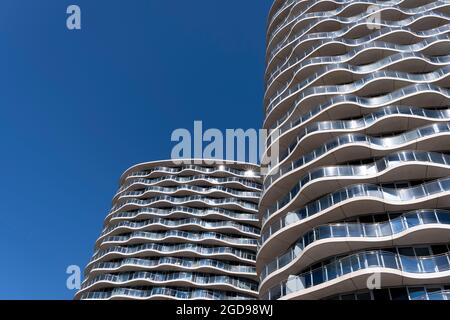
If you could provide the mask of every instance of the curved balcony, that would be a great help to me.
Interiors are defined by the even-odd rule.
[[[428,56],[436,56],[448,54],[445,50],[441,47],[449,42],[449,34],[442,34],[430,37],[413,44],[401,44],[379,41],[368,42],[356,45],[341,44],[335,40],[331,39],[318,40],[316,45],[296,55],[283,60],[266,75],[266,88],[268,88],[283,74],[288,71],[295,69],[300,71],[308,67],[333,63],[349,63],[358,57],[371,51],[377,51],[379,58],[385,58],[390,54],[411,52],[420,53],[428,52]],[[316,53],[323,50],[328,46],[332,46],[337,44],[344,45],[348,51],[343,54],[330,56],[320,56]]]
[[[286,114],[290,114],[296,109],[300,108],[304,105],[313,101],[319,103],[326,103],[333,95],[358,94],[363,94],[375,83],[379,83],[379,88],[371,90],[375,96],[379,90],[385,90],[382,85],[390,87],[394,89],[402,89],[410,84],[426,84],[447,85],[449,76],[450,67],[449,65],[432,72],[423,74],[413,74],[409,73],[385,70],[376,71],[368,75],[349,84],[339,85],[329,85],[310,87],[301,90],[293,89],[289,89],[286,94],[290,96],[282,99],[278,98],[268,105],[268,110],[266,116],[266,122],[270,121],[270,119],[276,116],[275,111],[280,112],[282,102],[290,105]],[[314,81],[311,78],[304,81]],[[287,101],[295,99],[292,103]]]
[[[139,219],[148,218],[184,218],[187,216],[198,218],[205,218],[218,219],[242,222],[254,225],[258,225],[259,220],[257,215],[243,212],[234,211],[218,208],[197,209],[188,207],[177,206],[169,209],[149,208],[144,208],[134,211],[128,211],[118,212],[108,215],[104,222],[106,223],[118,221]]]
[[[250,176],[248,170],[239,170],[231,168],[226,165],[215,167],[206,167],[198,165],[181,165],[173,167],[165,166],[153,166],[154,163],[144,163],[131,167],[122,175],[121,180],[122,183],[131,178],[149,178],[157,174],[163,175],[182,174],[193,174],[216,175],[230,175],[247,179],[252,179],[256,180],[260,178],[257,174]],[[151,168],[139,171],[132,171],[136,168],[146,167],[147,166],[152,166]],[[252,168],[256,167],[256,165],[247,164],[243,164],[240,165]],[[162,161],[165,163],[170,163],[173,161]]]
[[[256,239],[252,239],[236,237],[231,237],[218,233],[211,232],[201,233],[188,232],[175,230],[172,230],[167,232],[154,232],[136,231],[126,235],[112,236],[108,236],[99,241],[98,246],[100,248],[104,248],[108,246],[147,243],[175,243],[179,242],[198,243],[214,245],[238,246],[240,248],[252,250],[252,249],[256,249],[257,241]]]
[[[257,205],[253,203],[242,201],[240,199],[230,198],[224,198],[220,199],[214,198],[209,198],[198,195],[183,197],[159,196],[144,200],[134,199],[130,199],[112,207],[110,214],[113,214],[119,211],[132,208],[139,208],[165,204],[168,206],[185,205],[189,204],[202,206],[206,207],[211,206],[225,206],[229,209],[245,210],[256,213],[257,209]]]
[[[367,285],[367,278],[375,273],[380,273],[385,286],[400,284],[407,285],[408,283],[417,284],[423,281],[439,282],[450,279],[450,258],[448,254],[424,257],[416,257],[404,256],[390,252],[380,250],[376,251],[361,252],[338,260],[322,267],[316,269],[293,277],[271,288],[264,297],[271,300],[276,299],[314,299],[323,298],[327,295],[331,295],[339,289],[345,286],[354,286],[356,290],[365,288]],[[352,281],[351,285],[344,283]]]
[[[328,11],[323,11],[308,13],[308,9],[304,10],[301,14],[293,15],[283,21],[268,37],[267,46],[267,50],[271,50],[274,45],[282,46],[280,45],[290,41],[295,29],[295,34],[304,34],[306,29],[309,31],[319,26],[321,22],[338,21],[345,25],[362,19],[368,19],[375,14],[381,14],[386,10],[395,10],[397,15],[414,15],[449,5],[447,1],[435,1],[431,3],[412,8],[402,8],[401,4],[405,1],[401,0],[393,1],[365,0],[363,1],[349,1],[343,2],[341,6],[336,9]],[[347,11],[356,5],[359,6],[366,5],[366,10],[355,15],[341,17],[340,15]],[[297,29],[299,23],[303,24],[309,20],[314,21],[301,30]],[[367,7],[376,5],[375,11],[367,12]],[[276,43],[274,39],[280,36],[280,38]],[[290,27],[286,32],[281,32],[285,30]],[[283,34],[287,34],[283,37],[281,37]]]
[[[136,270],[158,270],[181,271],[195,271],[204,272],[209,271],[220,272],[252,278],[256,278],[256,268],[252,266],[232,264],[217,260],[209,259],[192,259],[182,258],[163,257],[156,259],[150,259],[128,258],[123,259],[119,262],[99,262],[92,265],[90,275],[94,276],[99,274],[113,272],[126,272]]]
[[[397,13],[405,15],[410,15],[410,17],[400,20],[389,20],[373,21],[369,24],[380,27],[406,27],[415,24],[422,19],[431,18],[439,18],[449,22],[449,17],[442,13],[434,10],[446,7],[450,4],[450,1],[444,0],[438,0],[420,7],[404,9],[397,8],[392,2],[386,3],[379,3],[376,9],[372,12],[364,12],[351,17],[338,17],[339,12],[336,10],[329,12],[316,12],[310,15],[300,15],[297,19],[303,23],[310,19],[316,19],[314,21],[300,30],[296,30],[293,34],[291,29],[287,36],[282,39],[273,47],[273,42],[266,47],[271,50],[268,55],[269,60],[284,48],[294,45],[300,40],[302,40],[307,36],[309,32],[318,28],[320,24],[331,21],[339,23],[341,25],[347,25],[339,30],[330,32],[330,38],[339,38],[343,37],[356,26],[361,24],[368,25],[367,21],[376,14],[383,15],[383,11],[396,9]],[[348,9],[348,6],[340,9],[341,10]],[[350,3],[349,7],[354,5]],[[377,2],[375,1],[367,1],[370,2]]]
[[[450,291],[448,290],[442,290],[442,291],[430,293],[428,293],[417,298],[413,299],[414,300],[431,300],[435,301],[444,300],[450,300]]]
[[[110,248],[103,250],[97,250],[86,268],[87,273],[91,269],[93,264],[102,260],[129,257],[169,256],[190,257],[213,257],[216,259],[226,259],[232,261],[237,261],[247,263],[254,263],[256,259],[256,255],[250,251],[240,250],[229,247],[211,247],[200,245],[186,243],[182,244],[166,245],[150,243],[142,244],[141,245],[124,247],[119,246]]]
[[[402,39],[400,35],[408,36],[414,38],[416,42],[426,38],[448,33],[448,26],[441,26],[422,31],[416,31],[412,28],[406,25],[413,23],[418,16],[426,17],[428,13],[419,14],[406,20],[402,26],[402,22],[389,22],[389,24],[377,23],[376,25],[382,28],[359,38],[344,38],[351,30],[358,26],[363,27],[367,26],[367,21],[361,21],[340,30],[331,32],[322,32],[298,35],[288,43],[284,43],[281,47],[273,49],[269,54],[266,73],[271,72],[273,63],[280,60],[288,61],[294,56],[296,51],[304,51],[316,47],[321,44],[314,43],[320,40],[330,40],[327,42],[335,41],[340,44],[351,47],[363,44],[369,42],[379,41],[385,38],[391,37],[396,34],[399,43]],[[445,15],[436,14],[436,16],[443,18]],[[306,44],[312,42],[313,44],[308,47]],[[410,43],[414,43],[413,38]],[[286,51],[283,56],[280,55]]]
[[[445,243],[450,237],[450,210],[423,209],[417,211],[409,212],[389,221],[378,223],[338,223],[319,226],[308,231],[304,234],[293,244],[289,250],[264,266],[260,273],[261,289],[266,286],[265,279],[275,275],[290,274],[297,269],[305,268],[309,263],[323,259],[332,254],[340,254],[350,251],[355,248],[360,249],[365,246],[369,248],[374,245],[381,247],[412,243],[417,242],[423,245],[423,237],[431,242],[435,241]],[[314,244],[316,253],[307,252]],[[300,261],[303,257],[304,262]]]
[[[165,299],[170,300],[255,300],[255,298],[251,296],[242,295],[234,293],[225,292],[221,292],[214,290],[209,290],[197,289],[191,290],[187,289],[183,290],[163,287],[158,287],[147,290],[140,290],[128,288],[115,288],[109,291],[89,292],[83,293],[80,297],[81,300],[157,300]]]
[[[198,182],[205,184],[212,185],[231,185],[238,186],[244,188],[248,188],[253,189],[258,192],[262,186],[258,183],[252,182],[247,180],[235,177],[225,178],[217,178],[206,175],[201,175],[184,177],[180,176],[170,175],[157,178],[150,179],[140,178],[135,178],[122,185],[116,193],[115,197],[124,191],[131,189],[134,187],[151,186],[158,185],[166,182],[171,183],[182,184],[186,184]]]
[[[146,188],[142,191],[130,191],[124,192],[115,200],[119,203],[125,199],[130,198],[140,198],[158,195],[162,194],[167,195],[183,195],[195,193],[197,195],[202,195],[200,196],[209,195],[232,196],[242,199],[252,201],[257,201],[259,198],[260,192],[241,191],[233,189],[220,186],[208,187],[202,187],[186,185],[182,186],[174,187],[167,187],[151,186]]]
[[[319,223],[328,216],[328,219],[333,218],[334,220],[339,217],[344,218],[343,214],[344,210],[343,206],[347,205],[359,214],[368,213],[372,213],[388,211],[396,211],[389,208],[414,206],[418,203],[425,203],[434,200],[432,207],[435,208],[450,206],[450,200],[448,197],[450,194],[450,178],[444,178],[409,188],[399,189],[385,188],[380,186],[368,184],[359,184],[344,188],[309,204],[296,212],[290,212],[281,218],[274,221],[269,225],[264,226],[265,231],[261,234],[261,240],[262,246],[258,255],[262,253],[263,247],[265,243],[277,237],[282,233],[284,239],[282,243],[278,243],[280,247],[276,246],[278,250],[288,242],[289,237],[295,237],[296,232],[292,230],[298,225],[309,223],[313,220]]]
[[[278,211],[287,209],[299,199],[302,198],[306,201],[310,201],[315,198],[334,191],[344,186],[363,181],[367,183],[375,183],[383,182],[383,176],[387,175],[386,182],[396,176],[407,176],[412,180],[427,179],[438,178],[449,174],[450,166],[450,156],[445,154],[421,151],[402,151],[387,156],[370,164],[365,165],[345,166],[334,166],[320,167],[313,170],[304,175],[290,192],[283,196],[279,196],[277,201],[265,210],[264,221],[274,214]]]
[[[411,105],[413,103],[419,105],[439,105],[448,100],[450,103],[450,91],[446,89],[430,84],[414,84],[388,94],[376,97],[370,98],[359,97],[354,95],[342,95],[331,97],[326,103],[320,104],[292,121],[287,121],[294,116],[296,109],[282,117],[276,124],[277,128],[272,129],[280,132],[277,140],[295,135],[295,132],[312,122],[327,119],[332,119],[333,116],[340,117],[344,115],[359,115],[361,111],[370,110],[397,104]],[[265,156],[275,140],[272,132],[268,137],[266,142],[267,148]]]
[[[163,272],[148,272],[143,271],[139,272],[125,273],[117,275],[107,274],[100,275],[84,283],[78,294],[79,295],[88,290],[96,290],[104,288],[106,286],[128,286],[132,285],[136,286],[163,285],[174,283],[179,286],[187,285],[188,286],[193,285],[208,288],[213,288],[221,290],[233,290],[252,295],[257,295],[257,283],[249,280],[244,280],[237,278],[226,276],[211,275],[211,276],[200,274],[185,272],[173,272],[169,273]]]
[[[302,64],[299,69],[293,70],[294,74],[283,84],[279,83],[280,80],[277,81],[278,87],[276,92],[265,98],[268,112],[275,108],[275,104],[280,103],[291,95],[298,93],[317,83],[321,84],[326,79],[330,79],[337,83],[341,83],[344,79],[353,80],[357,79],[362,76],[388,68],[393,69],[397,66],[404,65],[408,62],[412,65],[417,62],[422,73],[427,71],[427,69],[434,69],[438,67],[444,67],[450,65],[450,56],[429,57],[419,52],[401,52],[387,56],[369,64],[359,65],[354,65],[347,62],[341,62],[333,61],[333,63],[329,63],[330,59],[325,58],[308,60],[309,64],[305,66]],[[306,69],[312,69],[311,72],[306,73]],[[329,81],[327,85],[333,85]],[[317,63],[318,61],[324,62],[326,63]]]
[[[113,199],[112,207],[104,221],[104,227],[95,244],[94,254],[85,269],[85,281],[74,299],[140,300],[185,299],[254,299],[258,294],[256,269],[255,265],[257,242],[259,235],[258,202],[262,185],[257,165],[241,162],[226,162],[218,163],[205,159],[178,159],[141,163],[127,169],[120,178],[120,187]]]
[[[230,221],[224,221],[212,222],[194,218],[174,220],[168,220],[160,218],[161,219],[153,219],[136,222],[130,221],[124,221],[107,228],[103,230],[99,238],[101,241],[104,237],[130,231],[155,230],[178,229],[187,228],[193,230],[199,230],[199,229],[208,231],[215,230],[221,230],[228,233],[251,236],[250,237],[259,237],[259,229],[254,227],[244,225]]]
[[[340,134],[347,133],[357,133],[380,132],[396,129],[414,129],[428,123],[435,122],[445,122],[450,120],[450,109],[424,109],[406,106],[391,106],[385,107],[358,119],[343,121],[329,121],[315,122],[301,130],[292,143],[280,153],[277,166],[282,166],[284,162],[288,160],[300,152],[304,153],[310,151],[314,146],[323,144],[330,140],[330,136],[335,137]]]
[[[336,138],[307,154],[300,157],[296,160],[286,164],[279,168],[277,172],[272,171],[272,174],[266,177],[264,184],[265,189],[264,196],[266,196],[269,188],[277,184],[282,180],[286,180],[289,175],[296,173],[302,173],[314,164],[315,166],[332,164],[327,158],[334,158],[331,160],[341,162],[354,160],[362,155],[367,155],[367,157],[382,156],[388,152],[392,152],[404,148],[436,150],[441,150],[450,147],[448,136],[450,133],[450,123],[437,123],[410,131],[396,136],[379,138],[358,134],[346,134]]]
[[[323,13],[321,12],[308,13],[315,7],[325,2],[333,3],[341,6],[334,10],[325,11],[331,15],[337,15],[343,12],[342,8],[347,9],[354,5],[354,1],[350,0],[336,0],[312,1],[312,5],[303,7],[301,12],[297,15],[292,14],[298,5],[303,4],[308,4],[309,0],[286,0],[284,4],[274,11],[276,7],[275,4],[279,1],[275,1],[274,4],[270,10],[267,31],[268,47],[272,39],[283,29],[288,26],[293,22],[298,20],[302,17],[304,19],[316,13]],[[363,1],[358,1],[357,4],[378,5],[376,6],[382,7],[390,4],[391,6],[399,9],[403,8],[405,4],[412,2],[414,8],[420,8],[411,0],[382,1],[376,0],[365,0]],[[287,7],[291,9],[282,21],[275,25],[273,23],[282,13],[286,12]],[[413,8],[407,8],[412,10]]]

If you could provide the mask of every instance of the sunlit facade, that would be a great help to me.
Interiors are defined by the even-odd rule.
[[[222,165],[208,165],[194,161],[190,164],[176,164],[171,161],[158,161],[133,166],[122,175],[119,189],[113,199],[112,209],[106,217],[103,230],[95,245],[95,252],[85,270],[85,279],[75,298],[92,300],[127,299],[147,300],[158,299],[186,300],[193,299],[222,300],[250,300],[258,298],[258,286],[255,266],[257,242],[259,235],[257,205],[260,196],[261,180],[256,166],[244,163],[226,163]]]
[[[272,165],[264,181],[260,204],[261,236],[257,265],[260,299],[371,299],[378,300],[449,299],[450,281],[450,153],[450,26],[450,1],[399,0],[387,1],[365,0],[361,1],[345,0],[275,0],[269,15],[267,37],[267,54],[264,129],[277,130],[278,136],[268,136],[266,154],[270,154],[276,141],[280,147],[278,163]]]

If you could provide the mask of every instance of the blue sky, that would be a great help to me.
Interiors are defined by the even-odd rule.
[[[201,120],[206,128],[259,128],[262,120],[262,100],[266,17],[272,0],[171,0],[70,0],[1,0],[0,5],[0,162],[1,174],[0,195],[1,231],[0,299],[71,299],[75,293],[66,289],[66,266],[75,264],[84,267],[92,254],[94,243],[100,232],[120,175],[130,165],[140,162],[168,158],[174,144],[170,140],[171,132],[177,128],[192,128],[194,120]],[[66,27],[66,7],[71,4],[80,5],[82,13],[82,31],[69,31]]]

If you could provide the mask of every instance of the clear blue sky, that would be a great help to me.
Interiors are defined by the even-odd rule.
[[[71,299],[74,293],[66,289],[66,266],[74,264],[84,267],[92,254],[94,242],[101,230],[121,173],[132,164],[169,157],[173,145],[170,141],[171,132],[177,128],[193,128],[193,120],[202,120],[207,128],[257,128],[261,125],[266,15],[273,0],[70,0],[1,0],[0,5],[0,133],[1,158],[0,211],[2,217],[0,239],[0,299]],[[66,7],[71,4],[80,5],[82,13],[82,31],[66,30]]]

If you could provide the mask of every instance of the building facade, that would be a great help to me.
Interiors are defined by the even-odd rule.
[[[260,299],[450,299],[450,197],[450,90],[450,1],[404,0],[379,1],[325,0],[275,0],[270,12],[267,33],[267,54],[264,128],[278,131],[267,139],[266,156],[271,153],[271,147],[277,141],[280,149],[278,163],[272,165],[265,179],[260,203],[261,237],[257,258]]]
[[[104,228],[95,245],[95,252],[85,271],[85,279],[74,299],[181,299],[258,299],[258,288],[255,264],[257,241],[260,233],[257,209],[261,187],[261,180],[256,166],[244,163],[226,163],[219,166],[206,165],[203,161],[194,161],[190,164],[176,164],[172,161],[160,161],[136,165],[127,170],[120,179],[120,187],[112,202],[112,208],[105,220]]]

